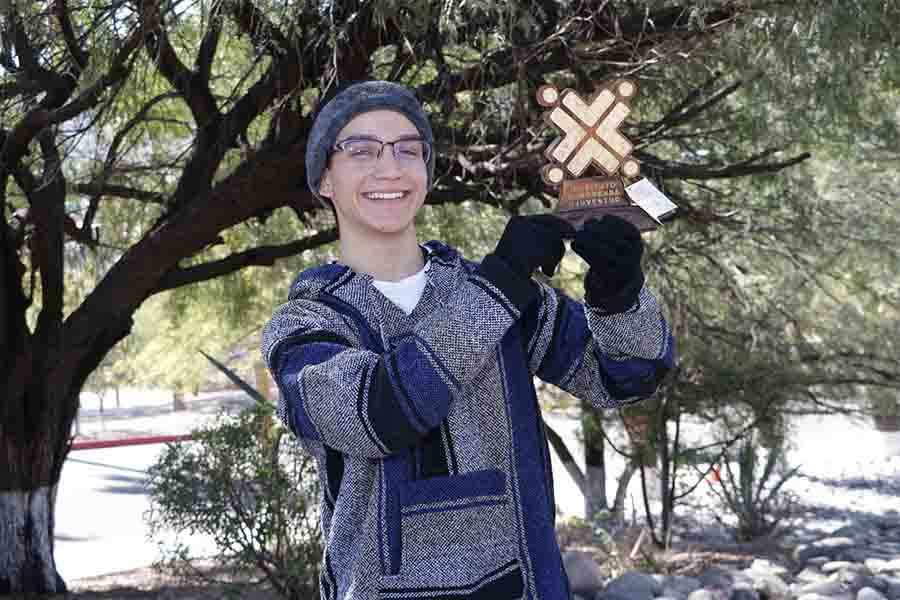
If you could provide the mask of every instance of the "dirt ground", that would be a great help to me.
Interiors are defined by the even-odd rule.
[[[785,550],[775,543],[757,542],[740,550],[709,547],[683,548],[666,552],[652,551],[649,543],[638,543],[638,530],[624,531],[616,537],[614,546],[598,541],[586,527],[559,527],[558,531],[560,548],[590,553],[610,576],[629,569],[684,574],[695,574],[711,565],[729,566],[748,566],[755,557],[786,558]],[[239,580],[228,583],[202,584],[185,581],[173,575],[162,573],[150,567],[130,571],[83,579],[68,582],[70,593],[48,596],[53,599],[64,600],[209,600],[217,599],[280,600],[280,596],[266,587]],[[217,573],[213,564],[200,565],[201,571],[220,579],[224,578],[222,573]]]
[[[69,592],[65,594],[58,594],[42,597],[57,600],[210,600],[232,599],[261,600],[281,600],[280,596],[265,585],[251,580],[251,576],[235,577],[223,572],[210,562],[196,564],[199,572],[203,573],[210,581],[187,580],[169,572],[164,572],[150,567],[67,581]]]

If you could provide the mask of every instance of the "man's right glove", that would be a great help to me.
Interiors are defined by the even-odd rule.
[[[624,312],[635,304],[644,282],[644,277],[641,267],[641,259],[644,247],[639,231],[632,223],[613,215],[605,215],[599,219],[594,218],[587,221],[576,234],[572,249],[588,263],[590,267],[585,278],[585,299],[587,304],[611,314]]]
[[[548,276],[552,276],[565,253],[564,239],[573,237],[575,231],[570,223],[550,214],[540,214],[527,216],[513,216],[508,222],[494,252],[486,256],[481,265],[481,272],[504,292],[521,310],[537,297],[537,288],[530,278],[538,267]],[[509,277],[510,272],[516,277]],[[502,265],[497,264],[498,258]]]

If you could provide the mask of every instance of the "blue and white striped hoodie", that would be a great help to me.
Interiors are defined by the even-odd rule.
[[[372,278],[337,263],[302,271],[291,290],[288,302],[277,309],[263,333],[262,353],[281,390],[279,414],[316,460],[323,491],[321,523],[325,547],[320,580],[322,600],[506,599],[569,600],[569,590],[554,530],[555,511],[548,449],[533,381],[534,375],[604,409],[650,396],[674,361],[670,330],[652,293],[642,288],[637,304],[625,313],[608,315],[579,303],[548,286],[521,280],[497,256],[489,255],[480,265],[463,260],[456,251],[435,241],[423,245],[429,261],[428,284],[416,308],[408,316],[372,286]]]

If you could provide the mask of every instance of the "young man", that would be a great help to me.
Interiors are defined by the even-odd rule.
[[[554,216],[512,217],[494,251],[478,264],[466,261],[453,249],[438,242],[418,243],[413,220],[433,182],[433,136],[426,115],[410,91],[394,83],[369,81],[347,87],[321,108],[310,134],[306,157],[307,181],[313,193],[333,204],[340,230],[340,261],[303,271],[291,288],[288,302],[279,308],[264,330],[262,352],[281,390],[281,417],[316,459],[323,490],[321,522],[325,546],[320,582],[322,599],[462,598],[567,600],[570,594],[554,531],[555,510],[549,455],[533,381],[535,375],[605,409],[651,395],[674,359],[669,329],[652,294],[644,288],[640,262],[643,246],[636,228],[617,218],[590,221],[578,234]],[[574,234],[573,249],[589,263],[584,305],[530,278],[536,267],[551,276],[565,252],[563,238]]]

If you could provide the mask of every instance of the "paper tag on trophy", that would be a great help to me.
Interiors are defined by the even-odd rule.
[[[633,202],[639,206],[656,221],[660,224],[662,219],[673,214],[678,209],[676,205],[647,179],[641,179],[641,180],[625,188],[626,193]]]
[[[568,89],[561,91],[550,85],[541,86],[537,92],[537,102],[548,109],[544,115],[544,121],[564,134],[549,145],[544,154],[550,162],[540,171],[545,184],[559,188],[559,200],[555,213],[578,228],[589,218],[612,214],[625,218],[643,231],[655,229],[659,224],[658,219],[626,197],[624,177],[631,179],[638,176],[640,169],[639,163],[630,156],[634,145],[618,130],[631,110],[629,101],[637,93],[637,86],[632,80],[620,79],[607,84],[586,102],[574,90]],[[596,167],[606,175],[598,177],[580,177],[590,167]]]

